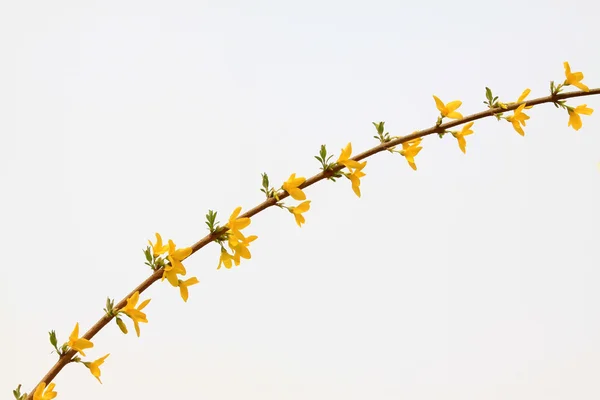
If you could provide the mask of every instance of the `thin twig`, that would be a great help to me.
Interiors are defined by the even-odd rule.
[[[438,126],[433,126],[425,130],[417,131],[405,136],[396,138],[378,145],[355,156],[352,160],[359,161],[406,142],[436,133],[442,133],[450,128],[477,120],[514,110],[524,103],[531,106],[547,103],[554,103],[563,99],[595,95],[600,94],[600,87],[586,92],[581,91],[565,93],[560,93],[556,95],[538,98],[528,101],[511,104],[504,108],[493,108],[456,120],[444,123]],[[70,350],[61,356],[40,382],[50,383],[56,376],[72,359],[76,355],[76,350]],[[152,274],[116,305],[114,309],[121,309],[126,305],[127,299],[137,292],[142,293],[162,276],[163,270],[159,269]],[[332,169],[321,172],[307,179],[299,188],[303,189],[331,176],[345,167],[338,165]],[[104,314],[82,337],[90,340],[115,317]],[[238,218],[249,218],[276,204],[277,200],[273,198],[269,198],[243,214]],[[206,236],[191,246],[193,254],[217,238],[227,230],[222,228]],[[284,191],[279,191],[276,196],[281,200],[286,198],[290,195]],[[33,400],[33,390],[28,395],[27,400]]]

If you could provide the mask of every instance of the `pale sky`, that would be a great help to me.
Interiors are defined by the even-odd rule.
[[[464,115],[482,111],[486,85],[508,103],[531,87],[531,98],[548,95],[549,80],[564,81],[563,61],[584,74],[587,86],[600,87],[598,7],[594,1],[458,1],[374,2],[311,1],[295,2],[24,1],[0,3],[0,188],[0,231],[5,271],[0,282],[1,397],[8,398],[19,383],[29,392],[55,362],[46,332],[55,329],[62,344],[78,321],[83,333],[102,316],[106,296],[119,300],[149,275],[141,250],[157,231],[183,248],[205,236],[204,214],[213,208],[223,223],[235,207],[251,208],[262,201],[261,172],[265,171],[277,187],[293,172],[308,178],[320,170],[314,157],[323,143],[336,157],[349,140],[357,153],[377,144],[372,121],[385,121],[390,134],[401,136],[433,125],[438,114],[432,94],[447,102],[460,98]],[[596,399],[600,397],[599,230],[600,222],[600,97],[570,99],[573,106],[585,103],[596,110],[577,132],[567,126],[567,113],[548,104],[531,109],[523,138],[506,121],[476,121],[464,156],[453,137],[426,137],[414,172],[402,156],[383,153],[368,160],[358,199],[347,180],[322,182],[306,190],[312,206],[301,229],[288,212],[274,207],[256,216],[245,232],[259,236],[250,248],[253,257],[232,270],[216,270],[220,249],[213,243],[185,261],[189,275],[200,279],[184,304],[176,288],[159,281],[140,297],[153,299],[145,309],[149,322],[141,325],[141,337],[122,334],[114,323],[96,335],[86,361],[111,353],[102,367],[102,386],[82,364],[68,365],[55,380],[58,399],[396,399],[546,399]]]

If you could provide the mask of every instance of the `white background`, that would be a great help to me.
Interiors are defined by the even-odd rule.
[[[437,116],[432,94],[447,102],[460,98],[464,115],[483,110],[484,86],[490,86],[505,102],[513,101],[529,86],[532,98],[547,95],[549,80],[564,81],[563,61],[582,72],[589,87],[600,86],[598,9],[591,1],[551,1],[285,2],[37,1],[3,2],[0,6],[0,241],[3,271],[0,281],[0,391],[5,399],[20,382],[30,391],[55,361],[46,333],[55,328],[62,343],[78,321],[83,333],[101,316],[106,296],[119,300],[148,275],[141,250],[157,231],[184,247],[205,236],[204,215],[213,208],[224,222],[235,207],[251,208],[262,200],[260,172],[267,172],[278,187],[293,172],[308,177],[319,171],[314,156],[323,143],[336,155],[351,140],[356,153],[377,144],[371,122],[383,120],[393,136],[432,126]],[[600,395],[600,329],[599,302],[600,98],[571,99],[571,106],[586,103],[596,111],[577,132],[567,126],[568,114],[549,105],[532,108],[523,138],[507,122],[490,119],[476,122],[464,156],[453,137],[426,137],[414,172],[401,156],[385,153],[369,159],[358,200],[347,181],[322,182],[305,191],[313,204],[300,230],[289,212],[273,208],[256,216],[245,232],[260,237],[250,248],[254,257],[233,270],[216,270],[220,249],[212,244],[185,262],[189,273],[202,281],[191,289],[187,304],[167,282],[154,284],[141,298],[152,298],[140,336],[122,334],[113,323],[95,337],[89,360],[111,353],[102,368],[103,386],[81,365],[70,365],[55,379],[59,399],[203,398],[208,399],[597,399]]]

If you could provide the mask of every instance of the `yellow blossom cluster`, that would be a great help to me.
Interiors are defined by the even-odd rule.
[[[578,131],[582,127],[582,123],[580,115],[591,115],[594,109],[588,108],[586,104],[575,107],[568,106],[563,102],[559,101],[555,103],[567,110],[569,116],[568,125]],[[572,72],[568,62],[564,62],[565,76],[564,82],[556,88],[553,94],[557,94],[563,86],[573,85],[583,91],[588,92],[589,88],[582,82],[584,76],[582,72]],[[523,103],[514,111],[512,116],[506,117],[506,121],[512,123],[514,130],[524,137],[524,131],[522,127],[526,125],[526,122],[530,117],[522,111],[525,109],[529,109],[533,106],[526,106],[526,103]],[[518,99],[517,103],[523,102],[531,90],[527,88]]]
[[[402,143],[402,148],[399,152],[400,155],[404,156],[409,164],[413,170],[417,170],[417,167],[414,158],[422,149],[420,145],[422,138],[418,138]]]
[[[572,126],[575,130],[579,130],[582,126],[582,123],[580,115],[590,115],[593,113],[593,109],[587,107],[587,104],[583,104],[578,106],[574,108],[568,108],[569,117],[568,126]]]
[[[593,109],[587,107],[587,104],[583,104],[574,108],[566,106],[569,115],[568,126],[573,127],[573,129],[578,130],[582,127],[582,123],[580,115],[590,115],[593,113]],[[563,84],[564,86],[573,85],[585,92],[589,92],[589,88],[581,82],[584,76],[582,72],[572,72],[568,62],[564,62],[565,74],[565,80]]]
[[[240,231],[250,225],[251,221],[250,218],[239,218],[242,207],[237,207],[232,213],[226,226],[228,230],[226,233],[227,240],[226,241],[231,251],[231,254],[227,251],[221,242],[221,253],[219,263],[217,269],[218,269],[223,265],[228,269],[232,268],[232,264],[239,265],[241,261],[241,258],[247,259],[251,259],[251,254],[248,248],[251,242],[257,239],[257,236],[253,235],[247,237]]]
[[[93,348],[94,344],[89,340],[79,336],[79,325],[77,322],[66,344],[71,350],[74,350],[83,356],[87,356],[84,352],[85,349]],[[99,367],[110,354],[106,354],[106,355],[92,362],[83,361],[78,357],[74,358],[75,361],[83,363],[90,371],[93,376],[101,383],[100,377],[101,373]],[[51,399],[56,396],[56,392],[53,391],[54,385],[52,382],[46,389],[43,381],[36,389],[34,397],[37,395],[39,399]]]
[[[521,126],[526,126],[526,121],[531,117],[524,113],[524,109],[529,109],[533,106],[527,106],[526,103],[523,103],[514,111],[512,116],[506,117],[506,120],[512,124],[514,129],[518,133],[522,136],[524,136],[524,131]],[[528,87],[523,92],[519,98],[518,98],[516,103],[520,103],[524,101],[531,91]]]
[[[571,85],[575,86],[581,90],[589,93],[589,88],[581,82],[583,80],[584,76],[582,72],[576,72],[572,73],[568,62],[564,62],[565,74],[566,79],[563,84],[566,85]]]
[[[350,171],[344,174],[351,182],[354,193],[359,197],[361,197],[360,184],[360,178],[361,178],[367,175],[362,171],[366,165],[368,161],[360,162],[350,159],[352,152],[352,144],[349,142],[346,147],[342,149],[341,153],[336,163],[343,165]]]
[[[522,136],[524,136],[524,131],[521,126],[526,126],[526,122],[524,122],[530,118],[527,114],[526,115],[523,111],[525,107],[525,104],[521,104],[515,111],[514,109],[513,115],[506,118],[507,121],[512,123],[514,130]]]
[[[456,110],[463,104],[458,99],[445,104],[441,99],[434,95],[433,96],[436,106],[436,107],[440,113],[440,115],[436,124],[437,126],[441,125],[443,118],[459,119],[463,118],[462,114]],[[402,143],[402,149],[400,150],[390,149],[391,151],[396,152],[405,157],[409,165],[413,170],[417,170],[415,158],[422,149],[421,143],[423,138],[417,138]],[[452,132],[453,136],[457,138],[460,148],[464,154],[466,147],[466,142],[464,137],[473,133],[470,129],[473,124],[472,122],[464,127],[462,131]]]
[[[180,289],[180,295],[185,302],[187,302],[188,296],[188,287],[200,282],[195,276],[184,281],[184,280],[179,279],[179,275],[185,276],[187,272],[182,262],[184,260],[191,255],[192,251],[191,247],[177,249],[175,243],[170,239],[168,240],[168,244],[164,245],[160,234],[156,232],[156,242],[154,245],[150,240],[149,242],[155,258],[167,253],[168,264],[164,266],[163,270],[162,281],[166,278],[171,285]]]
[[[84,363],[89,369],[93,376],[96,377],[99,382],[102,383],[100,379],[101,372],[100,371],[99,366],[103,364],[105,359],[111,354],[106,354],[106,355],[92,362],[84,362]]]
[[[57,396],[57,392],[54,390],[55,384],[51,383],[46,387],[46,382],[41,382],[36,388],[33,396],[33,400],[49,400],[53,399]]]
[[[69,340],[67,344],[71,349],[77,351],[83,356],[85,356],[84,349],[91,348],[94,346],[92,342],[86,339],[79,337],[79,325],[77,322],[74,329],[69,337]]]
[[[306,180],[304,177],[296,177],[296,173],[292,173],[288,179],[288,180],[283,183],[281,189],[285,191],[294,199],[298,201],[303,201],[299,205],[286,207],[290,213],[292,213],[298,226],[301,227],[305,222],[305,218],[302,214],[306,212],[310,209],[311,200],[306,200],[306,196],[300,187]]]
[[[458,100],[455,100],[445,104],[440,100],[437,96],[433,95],[434,100],[437,108],[440,112],[442,118],[445,117],[453,119],[461,119],[463,118],[462,114],[456,111],[462,104],[462,102]]]
[[[145,299],[136,309],[136,306],[139,300],[140,291],[137,291],[127,298],[127,302],[125,306],[118,311],[123,313],[132,319],[136,333],[139,338],[140,333],[139,322],[147,323],[148,321],[145,313],[140,310],[144,309],[152,299]],[[123,325],[119,325],[123,333],[127,333],[127,329],[124,324]]]
[[[462,127],[461,131],[456,132],[452,132],[453,136],[457,139],[460,150],[465,154],[466,154],[466,143],[465,136],[467,136],[473,133],[473,130],[469,129],[473,126],[474,122],[469,122]]]

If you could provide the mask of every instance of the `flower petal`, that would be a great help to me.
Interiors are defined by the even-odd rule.
[[[436,104],[436,108],[442,113],[446,112],[446,108],[444,104],[437,96],[433,95],[434,100]]]

